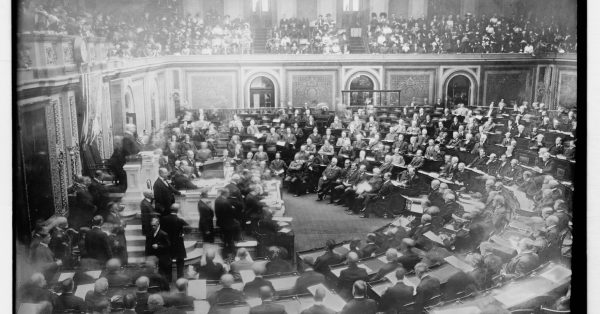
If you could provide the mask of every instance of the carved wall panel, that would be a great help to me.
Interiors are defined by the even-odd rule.
[[[233,72],[228,73],[218,72],[192,72],[187,74],[189,105],[193,108],[236,108],[237,91],[236,76]]]
[[[316,74],[320,72],[306,72],[296,73],[294,72],[289,74],[288,85],[288,95],[291,95],[291,100],[294,106],[301,106],[305,103],[309,103],[316,101],[317,103],[324,102],[330,105],[334,103],[335,87],[336,89],[335,78],[336,77],[335,73],[329,72],[331,73]]]
[[[71,161],[72,172],[76,175],[81,175],[82,169],[80,152],[79,143],[79,136],[77,122],[77,116],[75,98],[74,94],[70,93],[68,97],[68,103],[70,111],[70,122],[71,134],[73,141],[72,145],[73,147],[73,155]]]
[[[574,107],[577,102],[577,73],[574,71],[561,71],[559,75],[558,103],[563,106],[570,107]]]
[[[532,88],[533,84],[530,70],[509,70],[505,71],[500,70],[496,71],[485,71],[484,88],[484,104],[487,105],[492,101],[497,102],[501,99],[503,99],[507,102],[514,100],[520,103],[523,101],[531,101],[532,95]]]
[[[387,84],[387,89],[394,90],[401,89],[400,100],[400,105],[408,105],[414,97],[418,103],[423,102],[424,98],[428,98],[430,103],[433,100],[434,88],[435,70],[429,71],[388,71],[386,80]]]
[[[51,178],[54,201],[55,209],[55,214],[65,216],[67,213],[68,206],[67,193],[67,154],[65,151],[64,134],[62,120],[62,107],[57,99],[52,99],[46,109],[46,121],[48,138]]]

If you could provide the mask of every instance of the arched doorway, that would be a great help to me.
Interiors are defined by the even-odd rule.
[[[125,123],[128,124],[136,124],[135,104],[134,103],[132,92],[130,88],[129,87],[125,95]]]
[[[454,106],[458,104],[458,103],[462,103],[466,106],[468,106],[471,92],[471,83],[468,77],[464,75],[455,75],[448,83],[446,89],[446,98],[449,106]]]
[[[364,106],[372,102],[373,93],[374,87],[374,83],[372,79],[365,75],[360,75],[352,80],[350,84],[351,95],[350,100],[350,105],[355,106]]]
[[[250,108],[271,107],[275,107],[274,99],[275,101],[275,91],[273,82],[268,78],[264,76],[259,76],[252,80],[250,87]]]

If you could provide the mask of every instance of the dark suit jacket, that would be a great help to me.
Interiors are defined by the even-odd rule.
[[[363,257],[369,257],[379,249],[379,247],[374,243],[368,243],[360,250],[360,254],[359,255]]]
[[[95,259],[104,264],[108,259],[112,258],[112,254],[110,246],[109,241],[108,235],[99,228],[93,227],[87,234],[85,240],[85,247],[88,257]]]
[[[187,176],[178,173],[173,176],[173,184],[176,189],[181,190],[189,190],[198,189],[198,188]]]
[[[288,262],[282,259],[276,259],[268,262],[267,261],[265,275],[273,274],[290,272],[293,270],[292,265]]]
[[[377,302],[371,299],[365,299],[353,299],[348,302],[343,308],[340,314],[375,314],[377,311]]]
[[[211,295],[206,299],[212,307],[217,304],[237,302],[244,302],[244,294],[237,290],[230,288],[222,288]]]
[[[249,313],[252,314],[285,314],[286,312],[284,305],[273,303],[270,301],[263,301],[261,305],[258,305],[251,308]]]
[[[274,291],[275,291],[273,286],[271,282],[261,277],[256,277],[254,280],[245,284],[243,290],[244,294],[248,297],[258,297],[260,288],[264,286],[269,286],[273,292]]]
[[[54,311],[59,312],[67,310],[73,310],[83,312],[87,311],[87,306],[83,299],[79,297],[74,296],[72,292],[67,293],[63,293],[56,298],[54,305]]]
[[[430,202],[432,206],[436,206],[441,209],[442,205],[444,204],[444,200],[442,194],[438,191],[440,190],[432,190],[427,197]]]
[[[338,279],[338,289],[342,297],[350,297],[352,294],[352,286],[357,280],[361,280],[368,281],[368,274],[366,270],[355,265],[350,265],[349,267],[341,271],[340,275]]]
[[[326,307],[325,305],[321,304],[316,304],[302,311],[301,314],[336,314],[336,312]]]
[[[184,244],[184,240],[183,236],[184,228],[188,226],[188,223],[184,220],[173,214],[168,215],[164,216],[160,219],[160,225],[162,230],[166,232],[169,238],[171,245],[170,251],[171,257],[176,259],[183,258],[187,258],[186,250]]]
[[[170,307],[172,306],[174,307],[176,306],[181,307],[186,306],[193,307],[193,303],[195,299],[194,297],[186,295],[186,294],[181,292],[177,292],[172,294],[165,299],[165,304]]]
[[[403,282],[397,282],[395,285],[388,288],[381,297],[379,306],[379,310],[388,313],[396,313],[396,310],[402,306],[413,301],[413,287],[405,285]]]
[[[421,257],[420,257],[415,253],[411,251],[407,251],[409,252],[401,252],[404,254],[397,259],[398,263],[402,264],[405,269],[410,270],[414,269],[414,267],[417,263],[421,261]]]
[[[143,235],[148,235],[151,231],[151,221],[152,217],[154,217],[158,216],[158,213],[154,210],[154,206],[149,202],[145,199],[141,201],[140,205],[141,213],[141,217],[142,231]]]
[[[147,302],[149,295],[147,292],[140,292],[136,291],[135,293],[136,301],[135,311],[138,313],[143,313],[148,308],[147,306]]]
[[[159,264],[166,265],[167,263],[171,263],[171,255],[170,253],[171,245],[169,237],[165,231],[163,231],[161,226],[161,228],[155,236],[151,233],[146,237],[146,245],[145,250],[146,256],[156,256],[159,260]],[[154,249],[152,244],[157,244],[158,248]]]
[[[537,254],[530,252],[526,252],[528,253],[523,253],[516,256],[510,261],[506,264],[506,272],[510,274],[521,275],[533,270],[540,265],[539,258]]]
[[[131,278],[125,274],[119,271],[118,272],[112,273],[108,273],[104,274],[104,276],[107,280],[109,285],[109,287],[122,286],[129,285],[131,282]]]
[[[330,265],[334,265],[342,262],[343,261],[343,257],[338,254],[334,252],[326,252],[326,253],[318,257],[317,258],[314,264],[314,267],[315,271],[325,274],[329,272],[329,267]]]
[[[214,227],[214,222],[213,221],[214,217],[214,213],[213,210],[203,201],[201,199],[198,203],[198,209],[200,217],[199,224],[199,229],[203,232],[209,231],[212,232]]]
[[[215,263],[211,260],[207,260],[206,265],[198,267],[198,271],[201,277],[210,280],[219,280],[221,276],[225,273],[225,271],[222,264],[218,263]]]
[[[421,313],[428,300],[435,296],[440,294],[440,283],[438,279],[427,275],[425,275],[421,280],[419,284],[416,289],[415,304],[415,313]]]
[[[398,268],[399,264],[398,262],[388,262],[381,267],[375,275],[372,280],[377,280],[382,278],[389,273],[393,272],[394,271]]]
[[[217,219],[216,224],[220,227],[224,229],[228,229],[230,230],[239,227],[239,222],[235,218],[238,214],[235,209],[231,201],[228,199],[222,197],[218,197],[215,201],[214,205],[215,207],[215,214]]]
[[[155,205],[156,211],[163,215],[170,213],[170,207],[175,201],[174,195],[178,195],[182,194],[169,184],[168,186],[160,177],[155,182],[153,186],[153,190],[155,199]]]
[[[298,294],[306,293],[308,292],[307,288],[314,285],[325,282],[325,277],[324,275],[313,270],[309,270],[301,274],[296,281],[295,288],[295,292]]]
[[[122,142],[122,150],[124,155],[126,156],[133,155],[139,153],[140,149],[139,145],[132,134],[126,133],[123,135]]]

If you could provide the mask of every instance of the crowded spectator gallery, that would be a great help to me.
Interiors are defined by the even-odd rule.
[[[17,313],[286,313],[290,314],[335,313],[571,313],[571,299],[573,210],[579,202],[575,183],[578,111],[577,100],[577,0],[19,0],[14,60],[16,69],[13,221],[15,254],[14,308]],[[580,204],[577,216],[586,211]]]

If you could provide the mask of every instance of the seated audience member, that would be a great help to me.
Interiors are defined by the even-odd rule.
[[[342,309],[341,314],[376,314],[378,306],[376,301],[367,298],[367,285],[365,280],[357,280],[352,286],[352,298]]]
[[[175,285],[176,291],[167,296],[165,300],[167,307],[184,307],[193,308],[195,297],[188,295],[187,291],[188,287],[188,280],[184,278],[180,278],[176,280]]]
[[[293,271],[292,265],[288,261],[284,260],[282,255],[283,253],[281,249],[277,248],[270,248],[269,261],[266,265],[266,270],[265,274],[270,275],[270,274],[285,273]]]
[[[314,304],[310,307],[302,311],[301,314],[335,314],[336,312],[323,304],[323,301],[327,294],[327,291],[322,287],[318,287],[315,291],[313,298],[314,298]]]
[[[214,249],[208,249],[205,254],[206,264],[201,266],[197,267],[197,271],[199,275],[199,278],[210,280],[216,280],[220,279],[225,272],[223,265],[219,263],[215,263],[214,260],[216,256],[216,253]]]
[[[54,311],[57,312],[69,311],[80,312],[84,312],[87,310],[87,306],[83,299],[79,297],[74,295],[74,281],[70,278],[61,282],[61,295],[57,297],[54,303]]]
[[[427,274],[428,268],[427,264],[421,262],[416,265],[414,269],[416,277],[419,278],[420,282],[416,289],[415,302],[414,309],[415,313],[421,313],[430,300],[434,297],[440,295],[440,282],[438,279]]]
[[[123,310],[122,314],[136,314],[135,308],[137,304],[136,303],[136,298],[133,294],[129,293],[123,296]]]
[[[94,289],[92,291],[88,291],[85,296],[85,302],[88,309],[94,309],[99,302],[106,301],[110,303],[110,299],[107,295],[108,289],[108,282],[105,278],[101,277],[95,281],[94,285]]]
[[[310,266],[314,264],[314,259],[309,256],[303,259],[304,264],[308,266],[304,270],[302,274],[297,278],[295,285],[295,289],[294,289],[297,294],[307,293],[308,292],[307,288],[314,285],[325,282],[325,276],[322,274],[317,272]]]
[[[43,274],[41,273],[33,273],[26,284],[21,287],[19,295],[22,302],[35,303],[39,303],[44,301],[54,303],[55,295],[50,291],[46,288],[47,282]]]
[[[274,290],[273,286],[271,282],[263,278],[263,274],[265,273],[265,265],[256,263],[252,267],[252,271],[254,272],[255,276],[254,280],[253,280],[244,284],[243,292],[246,297],[253,298],[258,297],[260,288],[264,286],[267,286]]]
[[[373,281],[381,279],[389,273],[394,272],[400,265],[397,260],[398,258],[398,252],[395,248],[390,248],[386,251],[385,255],[387,262],[387,263],[382,266],[375,275],[372,279]]]
[[[347,258],[348,267],[340,272],[338,280],[338,289],[340,296],[347,299],[351,297],[351,293],[352,289],[354,283],[359,280],[366,281],[368,280],[368,276],[367,272],[364,268],[358,267],[359,257],[355,252],[349,252]]]
[[[378,244],[376,243],[377,237],[376,239],[376,234],[372,233],[370,233],[366,235],[366,242],[365,246],[361,249],[359,255],[364,258],[372,256],[374,254],[379,252],[380,248]]]
[[[107,280],[110,287],[125,286],[131,283],[131,278],[121,271],[121,263],[118,259],[114,258],[108,261],[106,265],[106,272],[104,276]]]
[[[221,289],[208,296],[207,300],[211,307],[218,306],[219,304],[237,302],[244,302],[244,294],[240,291],[233,289],[232,286],[234,282],[233,276],[229,274],[222,275],[220,280],[222,287]]]
[[[267,286],[260,287],[259,293],[262,304],[254,306],[250,308],[250,314],[285,314],[287,313],[284,306],[281,304],[274,303],[273,298],[273,291],[271,287]]]
[[[153,294],[148,297],[147,305],[149,313],[158,314],[185,314],[186,312],[182,310],[175,308],[166,308],[165,303],[163,297],[159,294]]]
[[[230,264],[230,272],[234,277],[237,280],[241,279],[240,271],[245,270],[251,270],[254,263],[251,258],[246,248],[238,248],[236,255],[236,260]]]
[[[519,241],[517,251],[518,255],[512,258],[505,266],[502,272],[504,278],[511,278],[523,276],[536,268],[540,265],[540,260],[538,256],[534,251],[534,244],[532,240],[527,238],[524,238]]]
[[[151,256],[146,258],[143,269],[135,276],[133,278],[135,282],[139,277],[144,276],[149,280],[149,286],[154,287],[158,287],[162,291],[170,291],[169,283],[164,276],[159,273],[158,272],[157,260],[156,257]]]
[[[343,257],[338,254],[334,252],[336,246],[334,240],[327,240],[325,246],[326,252],[315,260],[314,266],[314,270],[322,274],[326,275],[330,273],[329,266],[341,263],[343,261]]]
[[[397,310],[401,308],[405,305],[413,301],[414,287],[407,285],[403,282],[405,277],[406,271],[401,265],[395,272],[395,276],[397,280],[396,284],[387,288],[381,297],[379,307],[379,311],[386,313],[397,313]]]
[[[143,313],[147,308],[147,303],[149,295],[148,290],[150,281],[148,277],[142,276],[137,279],[135,283],[136,287],[135,296],[136,303],[135,310],[138,313]]]

